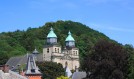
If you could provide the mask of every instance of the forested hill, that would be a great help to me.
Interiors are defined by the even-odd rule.
[[[25,31],[21,31],[19,30],[12,32],[6,32],[0,33],[0,59],[2,63],[1,62],[0,64],[3,64],[3,62],[7,61],[7,59],[13,56],[22,55],[28,53],[29,53],[35,49],[35,46],[39,51],[41,54],[43,46],[45,43],[46,39],[48,32],[49,34],[50,28],[50,27],[54,27],[53,28],[58,38],[58,43],[62,45],[64,48],[65,44],[65,38],[67,37],[68,33],[69,29],[70,30],[72,34],[76,41],[76,48],[77,46],[80,50],[80,55],[81,57],[87,54],[85,53],[88,52],[89,52],[92,46],[100,39],[105,39],[110,40],[109,38],[102,33],[101,33],[90,28],[89,27],[78,22],[66,21],[59,21],[55,22],[48,22],[44,25],[38,28],[29,28]]]

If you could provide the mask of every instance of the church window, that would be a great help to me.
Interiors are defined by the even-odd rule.
[[[49,48],[47,48],[47,53],[49,53]]]
[[[75,55],[75,51],[73,51],[73,55]]]
[[[59,47],[58,49],[58,54],[59,52]]]
[[[57,52],[56,48],[55,47],[55,52]]]

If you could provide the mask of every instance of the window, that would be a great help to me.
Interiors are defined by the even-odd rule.
[[[56,48],[55,47],[55,52],[57,52]]]
[[[76,55],[78,55],[77,51],[76,50]]]
[[[49,53],[49,48],[47,48],[47,53]]]
[[[59,47],[58,49],[58,54],[59,52]]]
[[[75,55],[75,51],[73,51],[73,55]]]

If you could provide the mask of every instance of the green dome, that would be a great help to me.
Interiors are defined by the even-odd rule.
[[[70,30],[68,33],[68,36],[65,41],[75,41],[71,34]]]
[[[48,33],[47,38],[53,38],[51,37],[57,38],[56,34],[54,33],[53,28],[51,28],[49,34]]]

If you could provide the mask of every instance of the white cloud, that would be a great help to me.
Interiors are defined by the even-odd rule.
[[[94,24],[90,24],[90,26],[91,28],[99,30],[100,29],[105,30],[116,31],[121,32],[125,32],[134,33],[134,29],[127,28],[117,27],[109,26],[105,26]]]
[[[87,6],[88,5],[97,5],[102,4],[115,3],[120,3],[118,4],[126,3],[126,0],[84,0]],[[129,1],[130,0],[128,0],[128,1]]]

